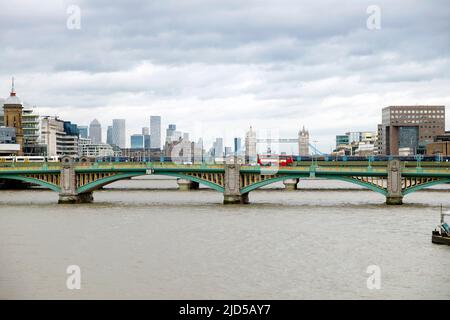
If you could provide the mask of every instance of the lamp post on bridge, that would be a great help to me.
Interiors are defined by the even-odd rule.
[[[315,140],[313,141],[314,143],[314,151],[313,162],[313,166],[315,166],[317,166],[317,159],[316,157],[316,161],[315,165],[314,164],[314,156],[318,155],[317,154],[317,142],[319,141]]]
[[[421,160],[423,159],[423,155],[417,154],[413,157],[416,159],[416,170],[421,170]]]
[[[368,169],[371,170],[372,168],[371,164],[373,161],[374,160],[374,156],[373,155],[369,155],[368,158]]]

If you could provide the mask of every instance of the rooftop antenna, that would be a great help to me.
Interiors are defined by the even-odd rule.
[[[14,85],[14,77],[12,77],[12,81],[11,94],[9,95],[14,96],[16,95]]]

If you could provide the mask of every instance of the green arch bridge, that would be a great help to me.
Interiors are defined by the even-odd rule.
[[[71,157],[63,157],[61,163],[44,163],[0,164],[0,180],[17,180],[41,186],[59,193],[59,203],[74,203],[91,202],[93,198],[92,192],[112,182],[142,175],[164,175],[180,178],[186,189],[201,184],[224,194],[224,204],[235,203],[248,203],[248,193],[254,190],[278,181],[286,181],[295,186],[300,179],[312,177],[345,181],[362,186],[385,196],[387,204],[402,204],[403,196],[430,186],[445,183],[450,183],[450,163],[429,162],[421,164],[396,160],[385,162],[319,162],[313,163],[299,162],[292,166],[275,168],[235,164],[217,164],[213,165],[201,164],[181,165],[170,163],[143,163],[139,162],[107,163],[75,162]]]

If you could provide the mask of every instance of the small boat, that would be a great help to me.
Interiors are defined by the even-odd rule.
[[[442,211],[442,204],[441,207],[441,215],[440,224],[436,227],[434,231],[432,231],[432,243],[437,244],[439,244],[450,245],[450,228],[448,224],[444,221],[444,216],[450,216],[450,212],[444,213]]]

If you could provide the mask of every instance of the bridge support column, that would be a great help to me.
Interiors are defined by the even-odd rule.
[[[402,182],[400,162],[399,160],[390,160],[388,163],[388,172],[387,187],[386,204],[391,205],[401,205],[403,197],[402,192]]]
[[[85,203],[89,203],[93,202],[93,197],[92,192],[85,192],[87,193],[71,194],[64,194],[60,193],[58,203],[61,204],[72,204]]]
[[[230,194],[226,195],[224,193],[224,204],[248,204],[249,202],[249,198],[248,193],[243,193],[245,194],[233,195]]]
[[[187,179],[183,179],[179,178],[178,180],[177,178],[178,188],[181,192],[182,191],[194,190],[199,189],[199,183],[191,181]]]
[[[245,204],[249,203],[248,193],[241,194],[240,189],[240,164],[225,164],[224,187],[224,199],[223,204]]]
[[[73,158],[69,157],[64,157],[61,159],[61,163],[60,186],[61,190],[59,194],[59,198],[58,203],[63,204],[85,203],[89,203],[93,201],[92,192],[81,193],[77,193],[76,188],[77,184],[75,171],[74,167]]]
[[[293,179],[288,179],[283,181],[283,183],[285,186],[285,190],[290,191],[298,190],[297,189],[297,185],[299,181],[300,180],[295,178]]]

